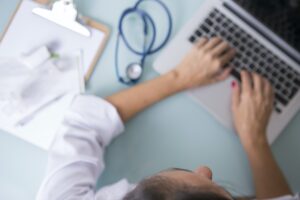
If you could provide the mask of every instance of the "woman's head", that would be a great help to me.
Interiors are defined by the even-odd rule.
[[[229,193],[221,187],[216,184],[212,181],[212,173],[210,169],[206,167],[200,167],[194,171],[185,170],[176,168],[163,171],[159,173],[140,182],[135,189],[126,196],[124,200],[199,200],[227,200],[232,199]]]

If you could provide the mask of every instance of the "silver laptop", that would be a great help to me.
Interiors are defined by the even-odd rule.
[[[240,71],[244,69],[257,72],[267,78],[272,84],[275,90],[276,96],[276,100],[270,124],[268,128],[268,139],[271,144],[275,140],[298,111],[300,107],[300,30],[298,21],[300,20],[300,8],[299,1],[263,0],[206,0],[195,15],[182,29],[168,46],[164,50],[155,62],[153,67],[160,73],[166,73],[176,66],[197,41],[200,38],[204,36],[208,38],[218,36],[229,42],[233,46],[237,49],[237,54],[232,63],[235,68],[232,72],[232,76],[227,80],[221,83],[203,88],[197,88],[190,91],[191,95],[226,127],[233,129],[231,109],[231,89],[230,85],[233,79],[240,81]]]

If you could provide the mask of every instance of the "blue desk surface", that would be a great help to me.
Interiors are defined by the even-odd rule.
[[[224,129],[212,116],[185,94],[179,94],[160,103],[147,110],[126,125],[126,133],[114,141],[107,151],[106,158],[107,167],[99,182],[99,186],[112,183],[124,177],[133,182],[137,181],[146,176],[169,167],[177,167],[193,169],[200,165],[208,165],[213,169],[215,180],[227,188],[233,188],[238,194],[253,194],[253,186],[250,169],[244,152],[237,137],[229,131]],[[47,153],[6,133],[0,132],[0,199],[13,199],[33,200],[43,177],[47,159]],[[85,1],[77,1],[80,11],[84,14],[106,23],[112,28],[112,34],[107,47],[88,85],[88,92],[103,97],[123,89],[122,85],[117,82],[115,75],[113,58],[118,18],[124,9],[133,4],[136,0],[113,0],[109,1],[99,0],[87,0]],[[272,147],[275,156],[295,192],[300,190],[300,115],[299,113]],[[189,19],[201,4],[201,0],[176,1],[172,0],[164,0],[170,8],[173,14],[175,26],[174,33]],[[0,30],[3,31],[19,0],[0,0]],[[149,58],[144,80],[158,76],[151,67],[153,58]],[[157,16],[162,16],[157,10]],[[146,8],[151,9],[149,3]],[[162,23],[158,27],[165,27]],[[123,55],[127,55],[124,51]]]

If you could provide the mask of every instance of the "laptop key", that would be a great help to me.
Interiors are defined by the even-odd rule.
[[[273,77],[277,77],[278,76],[278,72],[274,71],[272,73]]]
[[[288,94],[288,92],[285,88],[282,92],[283,95],[287,96]]]
[[[210,32],[208,28],[206,26],[202,25],[200,26],[202,27],[199,27],[207,33],[209,33]]]
[[[289,99],[291,99],[295,96],[298,91],[298,89],[296,88],[292,88],[292,91],[289,97]]]
[[[232,69],[231,73],[237,80],[241,82],[241,76],[239,72],[235,69]]]
[[[210,26],[212,26],[214,24],[213,21],[209,20],[211,19],[206,19],[205,22]]]
[[[202,35],[201,31],[197,30],[196,30],[195,34],[199,37],[203,36]]]
[[[276,92],[275,97],[276,99],[285,106],[289,105],[288,104],[288,101],[283,97],[277,93]]]
[[[196,41],[196,37],[194,35],[190,37],[189,40],[191,43],[195,43]]]
[[[290,82],[286,82],[285,85],[288,89],[289,88],[291,87],[291,83]]]
[[[254,50],[255,52],[259,54],[260,52],[260,48],[256,47]]]
[[[261,72],[263,71],[259,68],[255,68],[257,69],[255,71],[259,74],[263,73]]]
[[[292,79],[293,77],[293,75],[289,72],[288,74],[287,72],[287,77],[288,79]]]
[[[216,20],[219,24],[222,20],[222,18],[221,17],[217,17]]]
[[[249,67],[252,71],[255,70],[255,65],[254,64],[250,64]]]
[[[275,106],[275,111],[280,114],[281,112],[282,114],[282,110],[280,108],[276,107]]]
[[[243,46],[241,46],[239,50],[243,52],[247,49]]]
[[[284,74],[286,73],[286,69],[285,68],[281,68],[280,71],[283,75]]]
[[[300,86],[300,79],[298,78],[294,80],[294,82],[299,88]]]
[[[278,80],[280,81],[278,82],[283,82],[284,81],[284,77],[280,76]]]
[[[252,57],[252,52],[251,51],[247,51],[246,54],[248,57]]]

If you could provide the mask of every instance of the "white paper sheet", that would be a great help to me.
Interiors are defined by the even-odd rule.
[[[20,112],[17,106],[16,108],[9,106],[12,111],[11,113],[5,112],[5,104],[1,104],[7,92],[1,93],[2,99],[0,99],[0,129],[8,132],[43,149],[47,150],[51,144],[58,129],[63,119],[65,112],[68,108],[74,96],[82,92],[82,88],[83,77],[79,69],[81,67],[80,54],[78,53],[60,57],[59,63],[55,62],[55,66],[49,62],[44,64],[45,68],[35,69],[36,72],[30,72],[27,78],[38,87],[21,87],[20,91],[26,95],[24,101],[22,98],[19,103],[17,98],[15,102],[16,105],[25,104],[24,109],[24,113]],[[39,73],[47,73],[50,75],[44,75],[46,81],[36,76]],[[54,67],[61,72],[52,74]],[[13,86],[12,91],[15,87],[9,83],[6,85],[9,87]],[[21,118],[23,123],[19,123]],[[43,69],[49,69],[47,72]],[[45,106],[42,105],[46,102]],[[64,85],[61,88],[60,85]],[[12,112],[18,112],[15,114]]]
[[[74,80],[79,87],[79,90],[83,91],[83,80],[82,78],[88,71],[101,43],[104,42],[105,34],[97,29],[89,28],[91,32],[91,37],[85,37],[68,29],[62,27],[32,13],[33,8],[42,7],[41,5],[31,0],[23,0],[18,11],[10,25],[0,45],[0,57],[20,57],[28,55],[42,46],[46,46],[51,50],[56,52],[59,54],[68,54],[79,50],[82,54],[80,62],[81,79]],[[5,123],[5,119],[0,119],[0,123],[1,129],[6,131],[46,150],[49,148],[55,133],[64,115],[64,111],[68,108],[73,95],[69,95],[59,100],[59,103],[52,104],[31,121],[26,126],[17,128],[11,127],[9,124]]]
[[[77,50],[81,50],[83,54],[83,64],[84,68],[83,70],[86,75],[91,65],[101,43],[104,42],[105,34],[97,29],[89,28],[91,32],[91,37],[86,37],[58,25],[32,13],[33,8],[42,7],[41,5],[30,0],[23,0],[19,9],[3,39],[0,46],[0,56],[8,57],[12,57],[29,54],[41,46],[47,46],[51,50],[62,54],[66,54]]]

